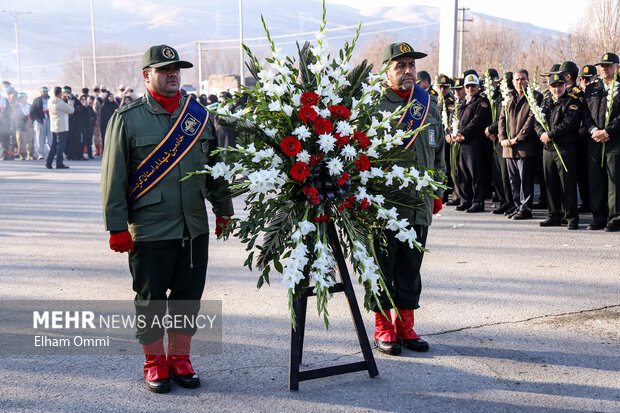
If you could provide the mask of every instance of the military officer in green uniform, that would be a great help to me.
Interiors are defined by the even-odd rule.
[[[605,53],[598,64],[601,68],[600,79],[588,85],[586,91],[584,118],[584,123],[591,137],[588,141],[588,168],[590,192],[590,205],[593,217],[593,221],[587,229],[596,230],[604,228],[608,232],[620,231],[620,80],[618,75],[619,57],[613,53]],[[609,102],[612,91],[614,77],[616,77],[614,97],[608,123],[606,123]]]
[[[460,143],[455,140],[456,134],[453,137],[452,132],[458,130],[458,124],[454,125],[455,120],[454,113],[450,122],[450,131],[446,133],[445,139],[447,144],[446,151],[450,153],[450,172],[453,184],[453,191],[455,195],[454,199],[447,201],[445,205],[456,206],[460,205],[460,195],[458,190],[459,184],[458,178],[459,176],[459,171],[458,162],[459,157]],[[459,108],[465,99],[466,93],[464,87],[464,78],[456,78],[453,80],[454,84],[451,88],[455,96],[455,100],[454,111],[458,113]]]
[[[220,158],[213,154],[217,144],[213,124],[205,109],[196,102],[181,96],[179,89],[181,84],[180,69],[192,67],[191,63],[180,60],[176,50],[166,45],[157,45],[148,49],[143,56],[142,73],[147,91],[142,97],[120,108],[112,115],[107,128],[101,178],[103,213],[106,230],[110,231],[110,248],[118,252],[129,252],[129,265],[133,280],[136,314],[146,320],[145,326],[138,326],[136,337],[143,346],[146,358],[144,369],[147,386],[152,391],[162,393],[170,390],[170,377],[184,387],[195,388],[200,382],[189,360],[190,342],[196,331],[195,324],[168,329],[168,358],[163,345],[164,328],[150,321],[165,316],[166,308],[171,315],[195,316],[198,312],[205,282],[208,254],[208,221],[204,199],[209,200],[222,226],[233,213],[227,181],[202,175],[180,182],[187,173],[203,169],[205,164],[214,165]],[[171,149],[158,157],[169,144]]]
[[[390,308],[392,304],[384,294],[380,298],[382,307],[388,317],[382,316],[375,302],[375,340],[379,350],[388,354],[400,354],[402,346],[414,351],[427,351],[430,347],[414,330],[414,310],[418,308],[421,289],[420,270],[424,253],[395,238],[395,233],[387,232],[387,250],[382,250],[376,245],[378,258],[388,289],[400,316],[392,320]],[[381,110],[393,111],[406,105],[416,81],[416,59],[425,57],[426,53],[416,52],[408,43],[395,43],[388,46],[383,53],[383,63],[390,62],[387,74],[388,80],[380,106]],[[445,173],[444,136],[436,95],[429,95],[419,88],[415,89],[430,103],[425,121],[432,125],[420,134],[404,149],[419,166]],[[442,206],[441,201],[442,192],[439,188],[435,193],[440,199],[425,198],[425,206],[420,210],[405,208],[398,208],[399,216],[410,221],[417,234],[417,240],[424,246],[433,214],[439,212]],[[405,128],[405,121],[399,127]]]

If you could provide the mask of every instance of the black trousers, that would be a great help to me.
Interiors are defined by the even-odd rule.
[[[383,273],[388,291],[396,307],[400,309],[419,309],[419,300],[422,288],[420,270],[423,258],[423,253],[415,248],[410,248],[408,243],[396,239],[394,231],[386,231],[387,249],[382,252],[379,246],[379,242],[375,240],[375,249],[377,254],[379,265]],[[428,231],[428,226],[414,225],[418,241],[425,247]],[[378,296],[383,310],[393,308],[387,295],[383,292]],[[379,308],[373,299],[370,307],[374,312],[379,312]]]
[[[461,205],[484,206],[485,185],[484,174],[484,149],[482,145],[474,144],[473,145],[467,144],[468,145],[461,144],[459,154],[459,175],[458,184],[460,200]]]
[[[500,206],[509,205],[513,204],[513,192],[511,189],[511,185],[507,163],[507,159],[503,157],[503,148],[498,140],[494,142],[493,165],[492,172],[494,189],[500,203]]]
[[[589,186],[588,163],[588,140],[592,140],[589,136],[585,138],[580,138],[577,148],[577,181],[582,207],[587,210],[590,209],[590,193]]]
[[[205,283],[208,258],[208,234],[204,234],[192,239],[174,240],[143,242],[135,242],[134,251],[129,253],[129,265],[133,280],[133,289],[136,293],[134,303],[138,320],[145,320],[144,325],[137,325],[136,337],[141,344],[149,344],[156,341],[164,335],[164,328],[157,320],[161,321],[167,310],[170,316],[180,315],[194,317],[198,314]],[[196,325],[181,328],[172,328],[168,330],[185,335],[194,335],[196,331]]]
[[[533,200],[535,170],[537,161],[535,157],[526,157],[524,158],[511,158],[505,159],[507,164],[508,173],[510,178],[512,197],[515,207],[520,211],[527,211],[531,212]]]
[[[593,216],[594,221],[599,222],[606,222],[608,218],[610,222],[620,222],[620,200],[618,196],[620,192],[620,178],[619,174],[620,162],[620,143],[616,142],[612,139],[606,143],[603,166],[601,168],[602,150],[602,144],[589,139],[588,146],[588,170],[590,193],[590,206]]]
[[[564,219],[570,223],[572,222],[579,223],[579,217],[577,211],[576,159],[576,144],[571,144],[558,147],[567,168],[568,172],[564,170],[558,154],[555,150],[549,150],[545,149],[543,155],[543,163],[546,183],[549,218],[555,221],[560,221]]]

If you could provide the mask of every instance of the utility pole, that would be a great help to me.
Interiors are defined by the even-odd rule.
[[[239,68],[240,74],[240,86],[245,86],[244,71],[244,51],[242,46],[243,42],[243,21],[242,4],[242,0],[239,0],[239,33],[240,41],[239,45],[240,53],[240,64]]]
[[[461,12],[461,17],[460,21],[461,25],[459,32],[460,32],[460,37],[459,56],[459,60],[458,77],[463,73],[463,53],[464,55],[463,43],[465,28],[465,22],[467,21],[471,22],[474,19],[465,19],[465,12],[470,9],[464,7],[459,9]]]
[[[7,10],[2,10],[2,13],[7,13],[12,15],[14,20],[15,37],[16,47],[17,70],[18,78],[18,86],[20,91],[22,90],[21,73],[21,65],[20,61],[19,42],[18,27],[17,14],[30,14],[30,11],[25,11],[27,12],[12,10],[13,11]]]
[[[197,48],[198,54],[197,52],[198,60],[198,86],[197,84],[198,95],[202,94],[204,92],[201,90],[202,78],[202,48],[202,44],[199,40],[197,43],[198,50]]]
[[[93,0],[90,0],[91,22],[92,42],[93,64],[94,84],[98,84],[97,68],[96,55],[95,28],[94,17],[94,11]]]

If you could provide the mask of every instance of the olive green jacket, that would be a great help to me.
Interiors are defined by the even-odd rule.
[[[440,171],[445,174],[446,168],[444,151],[445,141],[445,136],[441,120],[441,115],[438,105],[438,100],[436,95],[430,94],[430,105],[426,119],[424,124],[432,124],[428,128],[418,134],[412,145],[406,150],[412,153],[412,160],[415,159],[418,166],[437,171]],[[423,209],[416,210],[408,208],[397,208],[400,217],[407,218],[414,225],[424,225],[428,226],[432,223],[433,200],[430,196],[425,196],[425,205]],[[389,88],[386,88],[386,92],[380,103],[380,109],[393,112],[399,107],[405,106],[407,102]],[[444,189],[438,188],[434,193],[441,198]],[[398,128],[403,128],[406,126],[402,124]]]
[[[220,177],[216,180],[205,174],[194,176],[185,181],[179,182],[187,173],[204,169],[205,164],[212,165],[220,161],[220,157],[211,153],[218,146],[213,122],[209,119],[201,135],[192,147],[170,172],[131,207],[126,197],[129,178],[138,166],[155,148],[167,134],[180,114],[187,98],[182,98],[180,105],[172,115],[165,111],[147,91],[144,96],[116,110],[107,126],[102,167],[101,185],[103,213],[106,230],[116,232],[129,229],[135,241],[154,241],[183,238],[186,224],[192,239],[209,231],[205,201],[209,200],[216,216],[232,216],[233,209],[227,182]]]

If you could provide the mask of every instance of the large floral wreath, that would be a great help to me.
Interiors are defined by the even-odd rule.
[[[334,223],[342,249],[366,290],[365,307],[383,290],[387,292],[377,261],[373,240],[382,238],[384,229],[395,231],[396,237],[413,248],[423,249],[416,239],[416,232],[407,220],[399,218],[396,206],[419,208],[425,195],[435,197],[432,192],[442,185],[443,177],[433,171],[417,169],[412,163],[412,155],[403,151],[402,142],[417,132],[397,129],[396,124],[408,106],[393,112],[380,111],[379,105],[386,77],[387,64],[378,74],[371,74],[372,66],[365,61],[355,68],[349,63],[361,28],[361,22],[350,45],[346,42],[335,58],[330,55],[326,38],[325,4],[323,3],[322,23],[316,36],[317,44],[298,46],[298,58],[280,55],[261,16],[264,28],[271,47],[272,57],[261,63],[248,47],[243,46],[250,60],[248,66],[257,83],[255,87],[245,90],[249,97],[245,110],[232,113],[227,105],[216,110],[220,123],[236,128],[239,133],[236,146],[219,150],[226,152],[226,161],[194,173],[209,173],[215,178],[222,177],[230,182],[235,196],[245,195],[245,210],[250,214],[246,220],[232,219],[232,232],[245,244],[248,254],[245,264],[250,270],[255,266],[262,271],[257,286],[269,283],[271,267],[283,275],[282,283],[288,287],[289,306],[294,323],[293,302],[309,287],[316,293],[318,310],[328,326],[327,302],[330,296],[329,288],[335,284],[336,263],[327,229],[328,220]]]

